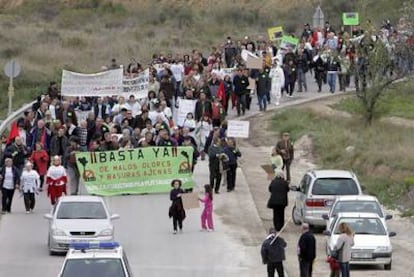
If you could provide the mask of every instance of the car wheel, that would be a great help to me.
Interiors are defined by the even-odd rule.
[[[392,262],[388,263],[390,264],[385,264],[384,267],[385,270],[391,270],[392,266]]]
[[[297,209],[295,205],[292,209],[292,220],[295,225],[300,225],[301,223],[302,222],[298,219],[300,218],[297,218],[296,213],[297,215]]]
[[[55,252],[51,250],[51,246],[50,239],[51,241],[50,235],[49,233],[48,238],[48,244],[49,254],[50,256],[54,256],[56,253]]]

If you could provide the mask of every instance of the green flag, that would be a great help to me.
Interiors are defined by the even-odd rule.
[[[359,14],[355,12],[350,12],[346,13],[343,13],[343,25],[348,26],[354,26],[359,25]]]

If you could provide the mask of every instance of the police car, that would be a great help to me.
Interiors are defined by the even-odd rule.
[[[59,277],[88,277],[92,276],[107,277],[129,277],[133,276],[125,253],[119,243],[115,242],[79,242],[75,243],[71,243],[62,267]]]

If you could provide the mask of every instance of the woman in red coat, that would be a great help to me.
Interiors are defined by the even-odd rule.
[[[30,160],[35,166],[39,175],[40,175],[40,191],[42,191],[44,180],[44,178],[47,172],[47,168],[49,159],[49,156],[45,149],[44,151],[43,145],[40,141],[35,144],[35,151],[33,151]]]

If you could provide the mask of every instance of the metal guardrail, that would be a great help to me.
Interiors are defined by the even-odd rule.
[[[37,102],[35,101],[32,102],[24,105],[21,108],[15,111],[11,114],[7,116],[7,118],[2,121],[0,125],[0,136],[4,134],[6,130],[10,127],[11,123],[19,118],[24,112],[25,111],[32,107],[33,104]]]

